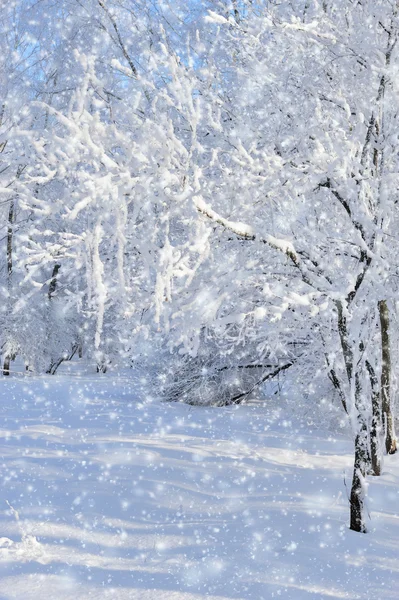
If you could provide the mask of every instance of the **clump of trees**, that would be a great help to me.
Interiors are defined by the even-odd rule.
[[[301,369],[314,396],[327,384],[353,427],[355,462],[351,495],[351,529],[365,532],[364,481],[367,474],[380,475],[383,454],[396,452],[392,382],[396,376],[396,361],[392,359],[398,336],[396,319],[398,202],[398,95],[396,79],[399,2],[395,0],[302,0],[294,3],[269,0],[172,4],[129,0],[67,0],[61,3],[12,2],[1,9],[0,152],[0,208],[3,219],[1,246],[1,341],[5,376],[19,354],[34,371],[55,373],[61,362],[80,352],[96,361],[100,373],[115,359],[131,358],[153,338],[160,349],[171,351],[176,370],[162,382],[169,399],[198,403],[232,404],[242,402],[266,381]]]

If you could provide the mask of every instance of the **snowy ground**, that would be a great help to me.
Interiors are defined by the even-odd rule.
[[[132,392],[128,379],[59,377],[0,380],[1,412],[1,445],[0,598],[26,600],[146,599],[191,600],[205,598],[216,600],[306,599],[397,599],[399,595],[399,457],[387,458],[384,477],[370,483],[370,534],[354,534],[347,529],[348,514],[346,485],[350,485],[352,460],[350,440],[284,420],[274,406],[262,405],[207,409],[145,400]]]

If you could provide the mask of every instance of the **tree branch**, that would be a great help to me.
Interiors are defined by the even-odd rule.
[[[107,15],[112,25],[114,30],[120,47],[124,57],[128,63],[134,77],[138,79],[138,73],[136,68],[130,56],[127,51],[120,34],[119,29],[115,20],[113,16],[109,10],[105,5],[104,0],[98,0],[98,4],[104,11]]]
[[[247,391],[234,396],[231,400],[227,402],[227,405],[236,404],[240,404],[247,397],[260,385],[269,379],[271,379],[277,375],[281,372],[286,370],[295,363],[293,361],[281,366],[271,373],[269,373],[263,377],[258,381]]]
[[[263,237],[256,234],[253,230],[251,226],[238,222],[231,221],[223,217],[217,213],[198,196],[194,196],[193,199],[196,209],[201,213],[213,221],[221,225],[243,239],[257,241],[265,244],[272,248],[284,253],[290,260],[293,265],[300,271],[302,279],[306,284],[323,293],[323,290],[318,287],[304,270],[304,266],[291,242],[277,238],[271,235]]]

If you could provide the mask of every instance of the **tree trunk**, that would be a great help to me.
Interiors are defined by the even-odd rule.
[[[105,361],[102,361],[97,363],[96,372],[99,373],[104,373],[104,375],[107,371],[107,365]]]
[[[13,267],[13,258],[12,254],[13,240],[13,235],[14,213],[15,209],[14,200],[11,200],[9,210],[8,217],[7,240],[7,269],[8,283],[10,287]]]
[[[350,529],[357,532],[367,533],[364,516],[364,501],[365,491],[363,483],[367,469],[371,462],[368,445],[368,430],[363,408],[362,403],[360,376],[360,372],[357,368],[354,375],[355,383],[355,407],[357,411],[357,422],[355,442],[355,452],[354,467],[350,497]],[[351,386],[354,369],[353,354],[349,339],[345,312],[341,301],[335,301],[337,311],[338,329],[349,386]]]
[[[50,365],[46,373],[47,374],[55,375],[57,370],[58,370],[59,366],[63,363],[65,359],[63,358],[59,358],[59,359],[55,361],[51,361]]]
[[[363,429],[356,437],[355,442],[355,456],[353,477],[350,498],[350,529],[357,532],[367,533],[364,516],[364,492],[363,481],[365,477],[365,459],[364,461],[366,438],[366,428]]]
[[[13,227],[14,221],[15,207],[14,200],[11,200],[8,215],[7,240],[7,282],[9,294],[11,294],[12,281],[13,261],[13,255],[12,251],[13,247]],[[8,376],[10,375],[10,369],[11,357],[9,353],[7,353],[4,359],[3,368],[3,375]],[[8,310],[10,314],[11,311],[10,300],[8,303],[9,305]]]
[[[371,385],[372,417],[370,432],[370,443],[371,465],[371,474],[375,476],[381,476],[382,462],[380,438],[381,426],[381,416],[380,395],[378,387],[378,380],[374,369],[368,360],[366,363],[366,367],[369,374],[370,382]]]
[[[4,359],[3,368],[3,375],[5,376],[9,376],[10,374],[10,368],[11,356],[8,354],[7,354]]]
[[[58,275],[61,265],[56,263],[53,268],[52,274],[48,290],[48,297],[49,303],[50,305],[55,294],[57,289],[57,281]],[[59,366],[63,362],[64,358],[56,358],[58,359],[51,358],[50,364],[46,372],[48,374],[55,374]],[[48,328],[48,332],[47,334],[49,338],[51,337],[50,322],[49,320]]]
[[[369,461],[369,456],[367,440],[367,426],[362,409],[361,394],[360,375],[356,372],[355,379],[355,402],[358,413],[357,422],[358,420],[358,432],[355,439],[355,454],[354,467],[350,499],[350,529],[356,532],[366,533],[366,529],[364,513],[364,504],[365,496],[364,481]]]
[[[391,379],[391,363],[389,337],[389,312],[386,300],[382,300],[378,303],[381,331],[382,355],[381,380],[382,420],[384,428],[385,447],[388,454],[394,454],[397,449],[393,418],[391,408],[390,379]]]
[[[348,337],[347,322],[343,306],[341,301],[337,300],[335,304],[337,310],[338,326],[338,331],[340,339],[346,371],[348,379],[349,385],[351,385],[352,376],[353,370],[353,354]]]
[[[78,350],[78,344],[74,344],[76,345],[73,345],[69,354],[57,359],[57,360],[51,362],[49,369],[45,372],[48,374],[55,375],[59,367],[63,362],[72,360]]]
[[[50,282],[49,286],[48,295],[49,300],[51,300],[56,291],[57,285],[57,278],[61,265],[57,263],[58,264],[55,264],[53,269],[51,282]]]

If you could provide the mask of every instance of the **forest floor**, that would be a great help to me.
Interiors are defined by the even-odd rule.
[[[352,466],[352,444],[348,435],[335,435],[299,422],[286,420],[273,401],[228,408],[195,408],[179,404],[165,404],[134,392],[128,378],[55,376],[0,379],[0,456],[2,484],[0,502],[0,600],[103,600],[196,600],[343,599],[397,600],[399,592],[399,455],[386,458],[383,477],[370,479],[368,535],[348,531],[348,495]]]

